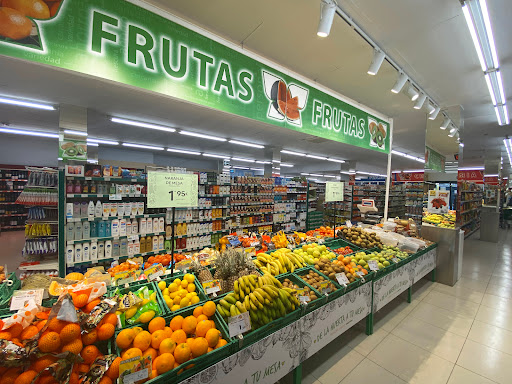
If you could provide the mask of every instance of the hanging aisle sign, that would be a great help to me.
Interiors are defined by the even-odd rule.
[[[326,182],[325,202],[339,202],[344,200],[344,183],[342,182]]]
[[[167,208],[175,207],[179,208],[198,207],[198,178],[196,174],[183,174],[159,172],[148,172],[147,208]]]
[[[0,54],[66,69],[141,88],[215,109],[319,137],[385,153],[390,151],[390,127],[387,122],[329,94],[321,91],[237,51],[159,15],[125,0],[62,0],[60,7],[52,6],[51,11],[42,1],[40,13],[27,18],[21,11],[12,10],[18,17],[16,25],[0,30]]]

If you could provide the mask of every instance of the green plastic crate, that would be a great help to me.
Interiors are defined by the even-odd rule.
[[[301,308],[303,309],[303,313],[308,313],[319,308],[321,306],[327,303],[327,296],[323,295],[310,285],[308,284],[293,273],[289,273],[281,275],[278,279],[282,283],[284,279],[288,279],[302,288],[306,286],[308,287],[317,295],[318,299],[308,302],[307,305],[301,304]]]
[[[185,311],[188,307],[182,308],[176,311],[172,312],[165,302],[163,295],[158,287],[156,282],[155,284],[158,290],[157,295],[162,301],[165,308],[165,314],[171,314],[174,316],[180,314]],[[205,302],[205,301],[209,300],[201,285],[196,276],[194,283],[196,287],[196,291],[200,301],[195,304],[200,304]],[[168,287],[174,280],[178,278],[183,281],[184,273],[174,274],[171,278],[171,275],[165,275],[161,277],[161,281],[165,281]]]
[[[341,296],[344,292],[341,286],[336,282],[332,280],[331,280],[325,275],[317,270],[313,267],[309,266],[311,267],[306,267],[298,270],[294,272],[296,276],[298,276],[305,283],[307,282],[301,278],[303,277],[301,276],[307,275],[310,270],[317,273],[328,281],[332,283],[336,289],[336,290],[331,292],[326,295],[321,293],[323,297],[325,295],[327,299],[327,303]]]
[[[0,283],[0,309],[4,309],[9,306],[12,296],[14,291],[21,289],[21,279],[20,281],[13,271],[7,278],[4,282]],[[7,282],[13,282],[11,284]]]

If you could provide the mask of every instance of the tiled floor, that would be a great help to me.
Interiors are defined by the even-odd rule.
[[[367,337],[364,332],[364,322],[358,324],[304,363],[302,384],[366,384],[370,383],[467,384],[512,383],[512,231],[500,230],[500,242],[496,244],[479,241],[478,233],[465,241],[462,279],[453,287],[446,286],[423,279],[413,287],[413,302],[408,304],[404,293],[376,314],[373,335]],[[292,375],[279,380],[281,384],[292,384]]]

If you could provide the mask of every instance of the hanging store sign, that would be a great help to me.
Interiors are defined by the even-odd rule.
[[[344,200],[344,183],[342,182],[326,182],[325,202],[339,202]]]
[[[426,145],[425,152],[425,169],[434,171],[443,172],[445,171],[445,162],[446,158],[438,152],[427,146]]]
[[[145,89],[186,101],[304,133],[389,154],[390,125],[384,121],[348,103],[319,90],[220,43],[127,1],[117,0],[62,0],[60,7],[53,1],[39,1],[40,12],[28,14],[23,6],[8,10],[17,18],[8,18],[13,25],[0,29],[0,54],[58,67]]]
[[[198,206],[198,178],[196,174],[183,174],[159,172],[148,172],[147,207],[150,208],[165,208],[169,207],[186,208]]]
[[[400,172],[402,173],[397,173],[393,174],[394,176],[395,181],[400,182],[423,182],[424,180],[424,173],[422,172]]]

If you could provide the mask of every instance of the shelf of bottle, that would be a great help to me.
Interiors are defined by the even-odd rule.
[[[0,226],[0,229],[20,229],[25,228],[25,225],[18,225],[14,226]]]
[[[249,213],[235,214],[231,214],[230,217],[235,217],[254,216],[258,216],[266,214],[275,214],[275,212],[252,212],[254,213]]]
[[[13,217],[28,216],[28,214],[1,214],[0,217]]]
[[[146,183],[148,179],[142,178],[123,178],[108,176],[100,177],[96,177],[74,176],[66,176],[67,181],[68,180],[75,180],[96,181],[102,181],[123,182],[139,182]]]
[[[76,267],[92,265],[103,263],[110,263],[117,260],[123,261],[129,258],[152,256],[160,254],[167,253],[167,250],[163,249],[162,250],[140,253],[132,255],[126,255],[117,257],[105,258],[101,259],[84,261],[80,262],[67,263],[67,267]]]
[[[21,179],[5,178],[0,178],[0,181],[11,181],[26,182],[29,180],[27,179]]]
[[[221,198],[230,197],[230,194],[198,194],[198,197],[217,197]]]
[[[473,202],[480,201],[483,199],[481,198],[479,199],[475,199],[462,201],[460,202],[461,204]]]
[[[225,216],[221,217],[216,217],[200,219],[179,220],[175,220],[176,225],[177,224],[186,223],[194,223],[209,222],[219,220],[224,220],[229,218],[231,216]]]
[[[236,225],[235,228],[242,228],[255,227],[271,225],[274,223],[272,222],[266,222],[262,223],[257,223],[241,225]]]
[[[274,203],[274,201],[266,202],[233,202],[232,200],[231,205],[273,205]]]
[[[82,193],[80,194],[66,194],[67,199],[68,198],[108,198],[112,196],[113,196],[112,200],[117,200],[120,198],[133,198],[146,197],[146,194],[87,194]]]
[[[0,190],[0,193],[19,193],[23,192],[23,190]]]
[[[141,215],[133,215],[117,216],[101,217],[87,218],[89,217],[83,218],[69,218],[68,217],[67,222],[73,222],[94,221],[107,221],[121,219],[130,219],[147,218],[164,217],[167,215],[163,214],[143,214]]]
[[[134,237],[135,236],[140,237],[165,235],[165,230],[164,232],[144,233],[133,234],[129,235],[104,237],[94,237],[89,239],[75,240],[66,240],[66,244],[68,245],[88,243],[104,241],[115,240],[130,238]]]
[[[229,232],[231,231],[228,229],[222,229],[224,230],[209,231],[205,232],[201,232],[194,234],[179,235],[175,235],[175,239],[178,239],[195,237],[207,235],[219,234]],[[172,236],[168,236],[167,235],[166,240],[171,240],[172,238]]]
[[[220,209],[227,209],[231,207],[228,205],[221,205],[219,206],[200,207],[184,208],[175,208],[178,210],[203,210]],[[172,209],[167,209],[170,210]]]

